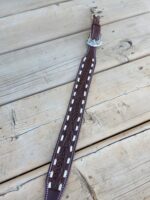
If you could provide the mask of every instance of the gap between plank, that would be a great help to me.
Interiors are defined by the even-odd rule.
[[[25,46],[15,49],[8,51],[6,51],[2,53],[0,53],[0,56],[3,55],[7,54],[21,50],[32,47],[36,46],[49,42],[55,41],[59,39],[65,38],[71,36],[82,33],[89,31],[90,31],[90,28],[87,28],[82,30],[74,32],[73,32],[69,34],[64,35],[54,38],[46,40],[39,42],[29,45]],[[150,12],[148,11],[149,12],[144,12],[139,14],[127,17],[125,17],[121,19],[116,20],[104,23],[103,25],[102,23],[102,27],[107,25],[122,21],[136,17],[143,15],[149,14]]]
[[[29,12],[40,9],[47,7],[53,6],[54,5],[58,6],[58,5],[72,1],[73,0],[63,0],[65,1],[61,1],[54,3],[50,3],[42,6],[36,7],[38,8],[33,8],[31,9],[18,12],[14,13],[15,14],[11,14],[5,15],[0,17],[0,19],[6,18],[12,16],[13,16],[24,13]]]
[[[30,97],[34,95],[35,95],[48,91],[52,89],[54,89],[58,87],[63,86],[67,84],[73,83],[75,81],[75,77],[73,80],[68,81],[61,84],[56,85],[58,86],[49,87],[43,90],[36,92],[32,93],[28,95],[23,96],[19,98],[17,98],[14,100],[9,101],[5,103],[0,104],[0,107],[4,106],[11,103],[18,101],[22,99]],[[140,56],[137,58],[129,60],[126,61],[117,65],[115,65],[106,69],[101,70],[97,72],[94,72],[93,76],[95,76],[97,74],[102,73],[109,70],[113,70],[114,69],[132,62],[137,61],[141,59],[146,58],[150,56],[150,54],[145,54],[147,55]]]
[[[139,125],[132,126],[128,128],[118,132],[114,134],[103,139],[91,144],[79,149],[76,151],[74,152],[77,153],[80,151],[84,150],[101,142],[103,142],[107,140],[111,139],[122,134],[135,128],[139,128],[138,127],[143,125],[149,122],[150,122],[150,120],[147,120],[143,122],[138,124]],[[105,146],[100,148],[93,152],[89,153],[85,154],[87,155],[80,156],[75,159],[74,160],[74,161],[86,156],[94,153],[95,152],[105,148],[106,147],[110,146],[118,142],[129,138],[144,132],[149,129],[145,128],[147,129],[144,129],[129,136],[126,136],[109,144],[105,145]],[[12,180],[20,177],[21,176],[25,175],[45,166],[50,164],[52,162],[49,162],[45,163],[43,165],[39,165],[39,166],[25,172],[13,177],[9,179],[7,179],[4,181],[0,182],[0,184],[4,184]],[[43,175],[46,174],[45,172]]]

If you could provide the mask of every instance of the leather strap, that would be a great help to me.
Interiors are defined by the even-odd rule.
[[[49,168],[46,180],[46,185],[45,200],[59,200],[62,196],[65,187],[70,171],[76,147],[81,126],[84,111],[92,77],[96,63],[96,48],[95,44],[100,40],[100,30],[101,28],[99,22],[99,17],[94,15],[93,16],[93,20],[90,37],[88,41],[88,49],[86,55],[82,58],[73,88],[73,89],[68,107],[64,121],[62,125],[58,139],[52,158],[51,164]]]

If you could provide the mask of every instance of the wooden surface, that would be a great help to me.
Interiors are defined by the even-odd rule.
[[[143,125],[130,130],[119,135],[102,142],[96,144],[81,151],[76,154],[67,188],[63,196],[63,199],[75,200],[79,198],[85,200],[97,200],[101,199],[110,200],[110,199],[121,200],[127,199],[140,200],[144,198],[149,200],[150,194],[150,189],[149,191],[150,183],[150,154],[149,156],[150,148],[150,122]],[[44,194],[43,190],[45,177],[46,171],[47,173],[48,165],[45,166],[33,171],[22,176],[5,183],[0,186],[0,200],[11,200],[13,199],[18,200],[24,197],[28,200],[34,199],[41,200],[43,199]]]
[[[83,32],[48,42],[22,50],[16,51],[0,56],[1,72],[2,77],[0,80],[0,104],[2,105],[11,101],[48,89],[67,83],[74,80],[80,61],[80,59],[85,52],[85,42],[90,31],[83,31]],[[97,66],[95,71],[98,72],[105,70],[142,57],[148,55],[150,51],[150,45],[149,47],[150,40],[149,36],[150,32],[150,28],[149,24],[150,18],[150,13],[138,16],[116,22],[103,26],[103,31],[102,31],[104,43],[103,49],[98,49],[98,55]]]
[[[67,105],[72,88],[72,83],[70,83],[24,99],[3,106],[0,110],[1,122],[2,122],[1,133],[0,158],[3,164],[0,169],[3,172],[0,178],[1,181],[12,177],[30,170],[48,162],[53,151]],[[146,57],[144,58],[121,66],[95,75],[93,79],[93,83],[89,97],[86,110],[85,121],[82,128],[78,145],[78,148],[82,148],[93,143],[105,138],[125,129],[129,128],[149,119],[150,117],[150,97],[149,93],[150,85],[150,80],[149,76],[150,72],[150,57]],[[34,156],[34,162],[31,161]],[[11,160],[11,166],[9,164]]]
[[[22,1],[14,0],[0,0],[0,109],[0,200],[43,200],[45,175],[48,167],[66,109],[80,61],[86,50],[85,42],[89,34],[91,19],[89,9],[92,6],[98,5],[102,11],[101,15],[103,46],[97,50],[97,64],[89,95],[79,140],[71,174],[63,199],[74,200],[78,199],[85,200],[150,200],[150,127],[150,28],[149,24],[150,18],[150,3],[146,0],[125,0],[121,1],[89,0],[54,0],[35,1],[31,0]]]

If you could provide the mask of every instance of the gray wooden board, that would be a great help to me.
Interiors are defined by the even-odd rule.
[[[74,80],[79,64],[81,58],[86,51],[85,42],[88,36],[89,31],[80,33],[36,46],[0,56],[0,103],[1,105],[20,98],[60,85]],[[103,47],[97,50],[97,61],[96,72],[102,71],[138,58],[146,56],[150,51],[150,28],[149,24],[150,18],[150,14],[146,14],[121,21],[106,25],[102,29]]]
[[[18,0],[6,1],[0,0],[0,105],[10,103],[0,107],[0,182],[6,182],[0,185],[0,200],[43,199],[45,174],[48,166],[40,167],[49,162],[55,145],[69,99],[74,79],[81,57],[85,51],[84,43],[88,36],[91,22],[89,8],[97,4],[102,11],[101,17],[104,44],[97,54],[98,61],[89,96],[78,145],[75,160],[67,189],[64,195],[63,199],[104,200],[135,200],[150,200],[149,169],[150,152],[149,143],[150,139],[149,122],[128,131],[121,133],[125,130],[149,120],[150,116],[150,62],[149,51],[150,38],[149,34],[150,6],[148,0],[106,1],[76,0],[72,1],[54,0],[47,1],[33,0],[19,2]],[[30,95],[34,95],[14,102],[10,102]],[[35,95],[43,90],[47,91]],[[126,64],[129,60],[134,62]]]
[[[65,0],[20,0],[22,1],[18,0],[0,0],[0,16],[1,18],[4,17],[27,11],[32,11],[30,10],[36,9],[47,6],[54,4],[59,5],[59,3],[66,1],[65,2],[67,1]]]
[[[101,20],[103,24],[109,23],[136,15],[142,14],[150,11],[150,3],[146,0],[130,0],[123,1],[117,0],[111,0],[107,1],[103,0],[99,1],[100,0],[91,1],[93,0],[75,0],[64,3],[59,6],[55,5],[46,7],[28,12],[23,13],[3,18],[0,19],[0,54],[41,43],[78,32],[89,28],[91,23],[91,18],[90,14],[89,9],[96,4],[103,10],[103,16]]]
[[[123,133],[78,152],[76,155],[73,165],[68,184],[62,199],[74,200],[78,199],[87,200],[132,200],[150,199],[150,169],[150,124],[148,123]],[[43,200],[44,194],[45,175],[49,166],[45,166],[12,180],[0,185],[0,200],[21,200],[19,199],[28,200]]]
[[[59,131],[72,89],[72,82],[63,86],[58,87],[6,105],[0,108],[0,156],[0,168],[1,174],[0,181],[3,181],[42,165],[46,163],[50,160]],[[80,138],[77,149],[79,149],[110,136],[150,119],[150,80],[149,73],[150,57],[146,57],[144,58],[122,66],[114,68],[110,70],[96,74],[93,79],[85,114],[85,121],[81,130]]]

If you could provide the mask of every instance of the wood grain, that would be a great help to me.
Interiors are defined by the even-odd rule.
[[[89,31],[77,34],[29,48],[7,54],[7,55],[0,56],[0,105],[4,104],[29,95],[64,84],[74,80],[79,64],[81,58],[84,54],[86,50],[85,42],[88,37]],[[99,72],[141,57],[148,55],[150,51],[150,28],[149,24],[150,18],[150,14],[146,14],[144,15],[138,16],[128,19],[103,26],[102,31],[103,47],[97,51],[97,61],[96,72]]]
[[[62,4],[50,6],[24,13],[3,18],[0,19],[0,54],[41,43],[78,32],[82,31],[89,28],[91,23],[91,18],[89,8],[96,5],[100,7],[103,12],[102,24],[110,23],[119,20],[150,11],[150,3],[146,0],[139,0],[138,2],[135,0],[128,0],[124,1],[116,0],[117,1],[111,0],[107,1],[103,0],[99,1],[100,0],[91,1],[93,0],[74,0]]]
[[[27,11],[32,11],[30,10],[36,9],[47,6],[54,4],[60,5],[58,4],[65,1],[66,0],[35,0],[37,1],[31,0],[20,0],[22,1],[18,0],[0,0],[0,18],[10,16],[8,15],[12,15]]]
[[[29,1],[9,0],[0,0],[0,109],[0,184],[0,200],[43,200],[44,192],[45,177],[54,148],[68,103],[77,69],[81,58],[85,52],[85,42],[88,37],[91,20],[89,8],[98,5],[101,10],[102,36],[104,43],[102,48],[98,49],[97,56],[97,64],[84,116],[83,123],[71,174],[63,199],[74,200],[78,199],[87,200],[150,200],[150,145],[150,104],[150,44],[150,28],[149,24],[150,18],[150,3],[146,0],[118,0],[114,1],[96,0],[43,0]]]
[[[62,199],[77,200],[75,199],[90,200],[101,200],[99,199],[108,200],[139,200],[143,199],[150,200],[150,192],[149,188],[150,184],[150,173],[149,169],[150,165],[150,145],[149,147],[150,139],[150,122],[143,125],[130,130],[97,144],[77,153],[72,169],[67,187]],[[42,200],[44,196],[44,189],[45,175],[49,166],[45,166],[27,174],[19,177],[4,184],[0,185],[0,200],[9,200],[13,199],[18,200],[22,199],[31,200]]]
[[[72,83],[70,83],[30,97],[5,105],[0,108],[0,144],[0,168],[1,174],[0,181],[3,181],[42,165],[46,163],[50,160],[56,141],[59,131],[66,109],[72,88]],[[81,131],[80,138],[77,149],[79,149],[108,137],[150,119],[150,94],[150,80],[149,73],[150,57],[146,57],[136,61],[107,71],[96,74],[93,80],[88,100],[84,123]]]

